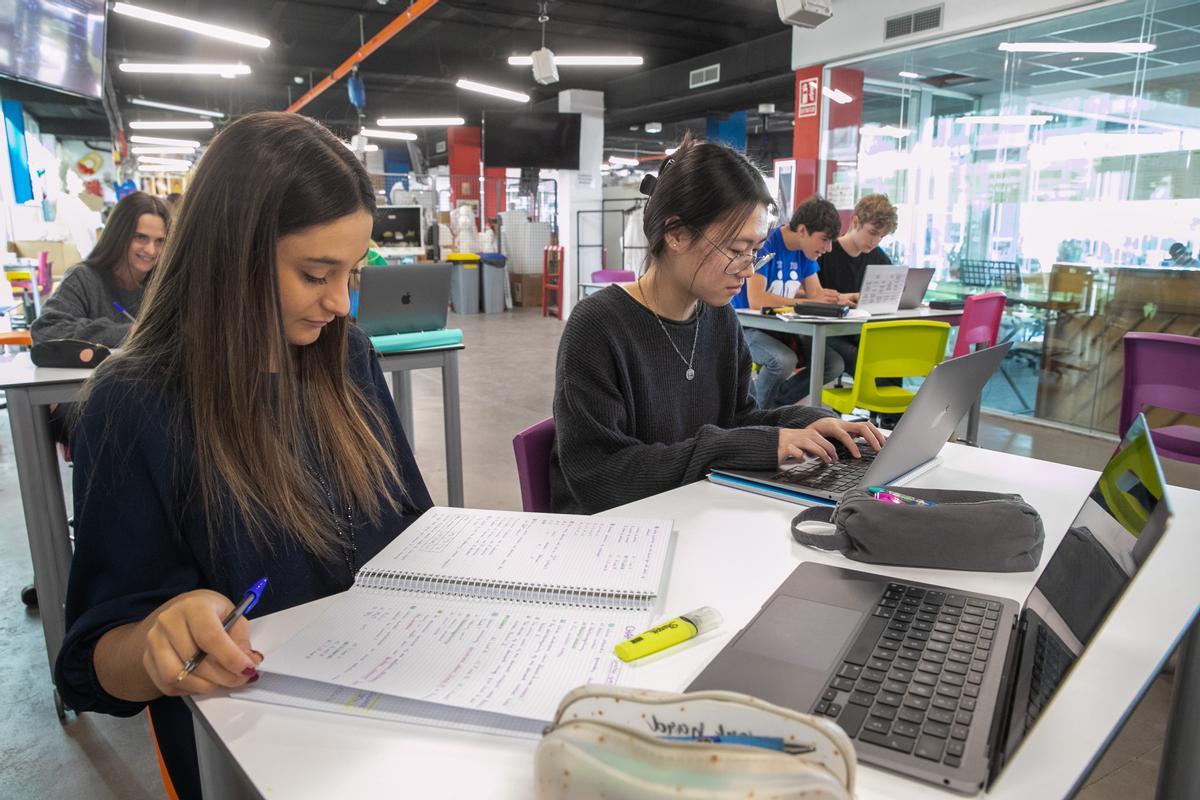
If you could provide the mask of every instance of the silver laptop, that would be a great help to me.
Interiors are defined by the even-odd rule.
[[[373,266],[363,268],[360,274],[359,301],[356,324],[370,336],[377,336],[438,330],[445,328],[449,301],[452,265],[445,263],[395,266]]]
[[[899,310],[907,310],[919,308],[934,274],[934,268],[909,268],[907,274],[905,285],[898,306]]]
[[[1139,415],[1103,472],[1024,603],[808,562],[797,568],[750,622],[688,687],[690,691],[717,689],[744,692],[782,706],[828,716],[853,737],[859,760],[960,791],[977,792],[991,782],[1044,712],[1055,713],[1050,701],[1125,590],[1155,593],[1159,587],[1136,584],[1137,572],[1168,528],[1171,511],[1161,470],[1144,417]]]
[[[877,315],[894,313],[899,307],[908,277],[909,267],[902,265],[888,265],[872,264],[866,266],[863,279],[861,283],[857,308],[868,312],[873,315]]]
[[[814,459],[786,465],[775,471],[713,470],[707,478],[714,483],[796,502],[810,503],[816,498],[837,502],[846,491],[857,487],[885,485],[933,460],[978,397],[984,385],[996,370],[1011,346],[1011,341],[946,361],[935,367],[918,390],[884,447],[877,453],[866,446],[860,447],[861,458],[855,459],[836,442],[840,460],[829,465]]]

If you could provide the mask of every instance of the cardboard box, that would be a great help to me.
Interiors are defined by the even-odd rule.
[[[52,275],[55,281],[59,281],[68,269],[82,261],[82,257],[73,243],[57,241],[19,240],[12,243],[18,256],[24,258],[37,258],[40,251],[48,251],[52,266]]]
[[[542,275],[516,274],[510,274],[510,282],[514,306],[521,307],[540,307],[542,302]]]

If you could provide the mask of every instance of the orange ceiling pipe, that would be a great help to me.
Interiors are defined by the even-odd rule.
[[[288,113],[298,111],[351,71],[353,67],[360,63],[425,12],[437,4],[438,0],[416,0],[378,33],[364,44],[330,74],[315,85],[300,98],[295,101],[287,108]]]

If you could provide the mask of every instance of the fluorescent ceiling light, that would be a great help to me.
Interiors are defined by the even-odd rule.
[[[923,77],[919,74],[914,72],[908,71],[900,71],[898,74],[899,77],[909,79],[919,79]]]
[[[409,141],[414,141],[418,139],[417,135],[411,132],[393,131],[384,131],[366,128],[362,128],[359,133],[365,137]]]
[[[494,96],[518,102],[524,103],[529,101],[529,95],[523,93],[505,89],[463,78],[460,78],[456,83],[456,87],[480,93]]]
[[[664,152],[666,156],[670,156],[674,154],[678,149],[676,146],[671,148],[667,148]]]
[[[379,149],[379,145],[368,143],[363,146],[364,152],[377,152]],[[352,151],[356,150],[351,143],[341,140],[346,147]]]
[[[130,136],[130,142],[137,144],[141,144],[171,146],[186,147],[194,149],[200,146],[200,141],[137,135]]]
[[[214,126],[213,122],[206,120],[182,121],[157,121],[135,120],[128,123],[131,130],[211,130]]]
[[[216,118],[225,116],[222,112],[206,110],[202,109],[159,102],[140,98],[131,97],[127,99],[131,104],[146,107]]]
[[[1054,118],[1049,115],[978,115],[957,117],[955,121],[960,124],[967,125],[982,125],[986,124],[1024,126],[1042,125]]]
[[[609,163],[615,166],[640,166],[640,161],[635,158],[622,157],[613,155],[609,157]]]
[[[1103,43],[1067,42],[1001,42],[998,47],[999,51],[1010,52],[1039,53],[1100,53],[1133,54],[1147,53],[1156,50],[1156,44],[1144,42],[1115,42]]]
[[[168,172],[181,173],[186,172],[190,169],[190,165],[186,167],[182,167],[173,165],[157,164],[144,164],[138,163],[137,170],[141,172]]]
[[[912,131],[908,129],[896,126],[886,125],[881,126],[875,125],[868,125],[860,128],[860,132],[865,136],[880,136],[896,138],[902,138],[908,136]]]
[[[821,89],[824,96],[834,102],[841,104],[846,104],[851,102],[855,98],[839,89],[832,89],[826,86]]]
[[[385,117],[377,119],[377,124],[381,126],[408,127],[441,126],[460,126],[465,124],[464,118],[460,117]]]
[[[152,165],[167,165],[185,168],[189,168],[192,162],[189,160],[175,158],[175,159],[152,156],[140,156],[138,159],[139,166]]]
[[[118,65],[120,70],[127,73],[161,74],[219,75],[224,76],[247,75],[251,73],[250,67],[243,64],[187,63],[155,63],[123,62]]]
[[[138,156],[149,155],[177,155],[194,154],[196,148],[188,146],[146,146],[131,148],[131,153]]]
[[[554,63],[558,66],[639,66],[643,64],[642,56],[562,55],[555,54]],[[507,63],[512,66],[532,66],[532,56],[510,56]]]
[[[270,40],[263,37],[225,27],[165,13],[123,2],[116,2],[112,8],[113,12],[134,18],[180,29],[192,33],[259,48],[266,48],[270,46]]]

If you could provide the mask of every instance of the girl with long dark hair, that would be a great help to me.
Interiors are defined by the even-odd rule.
[[[160,198],[136,191],[119,201],[109,215],[107,223],[93,250],[87,258],[67,271],[55,292],[45,303],[41,315],[31,324],[31,335],[35,343],[57,339],[74,339],[116,347],[122,344],[140,310],[147,283],[161,256],[170,225],[170,213]]]
[[[794,406],[760,410],[751,394],[751,359],[730,301],[755,269],[758,249],[766,239],[772,199],[759,172],[745,157],[719,144],[693,141],[688,136],[665,163],[652,185],[643,220],[649,247],[646,272],[634,283],[612,286],[578,303],[563,332],[558,355],[554,404],[556,440],[551,467],[552,502],[556,510],[593,513],[702,479],[710,467],[772,469],[787,459],[813,455],[829,463],[838,457],[829,439],[840,441],[857,456],[856,436],[878,449],[884,439],[870,423],[848,423],[822,409]]]
[[[76,538],[66,608],[68,631],[56,665],[56,683],[69,707],[131,716],[148,705],[161,752],[180,797],[198,797],[199,786],[190,716],[179,698],[255,681],[262,656],[253,649],[244,618],[225,633],[221,621],[249,586],[265,575],[271,582],[253,613],[266,614],[349,589],[359,568],[431,505],[368,338],[347,323],[349,285],[367,249],[375,204],[371,180],[351,151],[319,124],[294,114],[260,113],[242,117],[219,133],[200,163],[150,287],[142,315],[124,350],[101,365],[85,389],[82,412],[73,441]],[[182,665],[200,650],[209,655],[192,674],[177,681]]]

